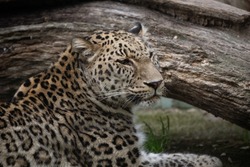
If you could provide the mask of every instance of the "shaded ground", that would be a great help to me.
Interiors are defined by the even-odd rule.
[[[232,139],[228,139],[227,141],[219,140],[218,141],[214,140],[210,140],[204,141],[206,140],[185,139],[175,139],[171,141],[171,146],[168,150],[168,152],[189,152],[201,154],[207,154],[215,156],[220,158],[223,162],[224,167],[249,167],[250,165],[250,153],[249,146],[245,146],[247,145],[241,141],[236,141]]]
[[[224,167],[250,167],[250,135],[249,131],[243,129],[219,118],[216,118],[200,110],[193,109],[190,111],[173,110],[159,111],[140,111],[138,114],[141,121],[149,125],[154,130],[153,132],[158,135],[155,136],[159,137],[166,138],[166,136],[162,136],[162,124],[159,120],[160,117],[164,121],[164,125],[169,127],[167,131],[169,140],[166,142],[163,140],[159,140],[156,142],[151,142],[150,145],[164,141],[160,144],[165,148],[163,151],[170,153],[179,152],[185,153],[186,152],[191,153],[204,154],[208,154],[220,158],[223,162]],[[148,131],[147,127],[145,127],[145,130],[148,135],[151,136]],[[147,138],[151,141],[150,137]]]

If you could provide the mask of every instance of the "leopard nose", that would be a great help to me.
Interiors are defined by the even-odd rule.
[[[159,80],[159,81],[148,82],[144,82],[144,84],[156,90],[160,85],[161,84],[163,80]]]

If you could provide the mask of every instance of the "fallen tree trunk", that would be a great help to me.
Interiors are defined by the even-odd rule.
[[[10,16],[2,15],[0,19],[0,101],[8,101],[13,95],[18,86],[27,78],[47,68],[51,63],[57,59],[57,55],[63,50],[73,37],[81,37],[97,29],[125,29],[131,26],[134,22],[139,21],[145,24],[149,29],[149,39],[156,49],[156,53],[159,57],[159,61],[165,81],[165,85],[167,89],[165,96],[181,100],[203,109],[215,115],[246,128],[250,130],[250,37],[249,20],[250,15],[248,12],[229,7],[231,13],[230,17],[218,16],[213,14],[198,12],[203,8],[196,8],[193,16],[184,17],[187,12],[194,10],[192,3],[187,5],[180,2],[179,9],[177,4],[172,5],[173,2],[161,4],[156,0],[154,7],[151,3],[151,8],[155,9],[159,9],[162,13],[142,7],[135,6],[112,2],[101,2],[85,3],[67,7],[34,12],[30,14],[14,15]],[[174,19],[172,14],[163,11],[163,4],[166,8],[171,8],[175,15],[179,19]],[[221,26],[211,28],[201,26],[206,19],[210,21],[205,26]],[[188,22],[192,17],[196,24]],[[212,23],[224,23],[228,24],[209,24]],[[134,0],[129,3],[138,3]],[[212,10],[221,10],[217,7]],[[229,28],[220,28],[225,25]],[[156,6],[160,5],[161,9]],[[209,11],[202,5],[205,10]]]

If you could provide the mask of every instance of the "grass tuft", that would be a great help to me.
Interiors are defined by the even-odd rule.
[[[155,153],[164,152],[170,145],[170,137],[169,133],[170,125],[169,117],[166,117],[166,120],[167,124],[163,121],[162,117],[159,117],[157,120],[159,121],[161,126],[160,133],[158,133],[154,130],[153,129],[148,123],[144,121],[147,138],[147,140],[144,146],[147,151]]]

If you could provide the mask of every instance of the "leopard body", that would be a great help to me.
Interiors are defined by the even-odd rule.
[[[122,30],[112,31],[99,31],[84,38],[75,38],[67,48],[60,56],[59,60],[52,65],[49,69],[27,80],[16,93],[11,103],[5,103],[0,106],[0,166],[31,167],[58,166],[62,167],[79,166],[113,167],[117,166],[124,167],[136,166],[141,167],[170,167],[174,166],[193,167],[221,167],[221,162],[216,158],[205,155],[185,154],[154,154],[143,151],[143,136],[133,122],[134,115],[131,109],[136,105],[149,105],[157,100],[162,94],[164,88],[162,75],[155,66],[153,52],[142,38],[143,26],[139,23],[128,32]]]

